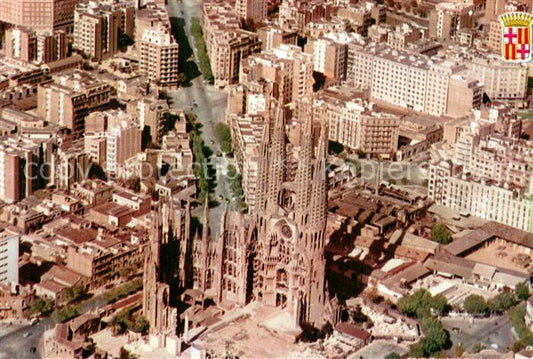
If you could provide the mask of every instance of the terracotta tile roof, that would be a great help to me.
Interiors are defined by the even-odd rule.
[[[371,335],[369,332],[359,329],[352,325],[348,323],[340,323],[336,326],[336,330],[341,333],[358,339],[362,341],[366,341]]]

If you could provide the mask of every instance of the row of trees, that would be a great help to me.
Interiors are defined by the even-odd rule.
[[[522,282],[515,287],[515,291],[505,291],[500,293],[490,300],[487,300],[481,296],[476,294],[470,294],[465,300],[463,305],[466,312],[473,315],[480,316],[486,316],[492,314],[500,314],[515,306],[520,300],[526,300],[529,296],[529,289],[527,285]]]
[[[128,296],[140,290],[143,284],[141,279],[136,279],[105,293],[102,297],[109,303],[113,303],[120,299]]]
[[[62,323],[67,321],[79,315],[79,310],[78,306],[72,305],[71,306],[67,306],[61,309],[54,311],[51,316],[54,322],[57,323]]]
[[[518,340],[513,344],[512,349],[515,353],[519,351],[527,346],[533,346],[533,334],[528,327],[525,321],[526,310],[524,306],[515,306],[509,310],[509,318],[512,325],[515,331],[518,336]]]
[[[242,177],[237,171],[234,165],[228,165],[228,177],[230,181],[230,187],[233,196],[236,209],[240,211],[245,210],[247,207],[246,203],[244,199],[244,195],[242,185]]]
[[[215,135],[220,146],[222,151],[227,154],[231,154],[233,150],[232,147],[231,129],[225,124],[221,122],[220,122],[216,125],[215,130]]]
[[[202,204],[208,198],[213,185],[209,180],[210,176],[209,172],[211,169],[209,165],[209,158],[212,154],[210,150],[206,145],[201,135],[201,124],[197,122],[197,117],[193,114],[187,114],[188,124],[188,131],[191,135],[192,149],[195,165],[193,168],[194,173],[197,179],[198,197],[199,200]]]
[[[191,19],[191,25],[190,27],[191,33],[194,38],[195,43],[197,51],[200,69],[203,75],[205,80],[212,83],[214,79],[212,72],[205,42],[203,37],[203,33],[202,26],[198,18],[195,17]]]

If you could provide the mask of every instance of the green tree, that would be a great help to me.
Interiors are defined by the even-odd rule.
[[[502,313],[517,304],[517,300],[513,292],[509,291],[505,291],[497,295],[488,302],[489,308],[492,312],[497,313]]]
[[[395,352],[392,352],[388,354],[383,358],[386,359],[401,359],[401,355]]]
[[[228,154],[232,152],[232,140],[230,127],[225,124],[220,122],[216,125],[215,130],[215,135],[220,145],[221,149],[224,153]]]
[[[529,287],[526,283],[520,283],[515,286],[515,293],[519,300],[526,300],[528,299],[530,294]]]
[[[68,302],[78,302],[82,300],[87,297],[88,291],[86,286],[79,284],[67,289],[66,293],[65,298]]]
[[[440,296],[435,302],[428,291],[424,289],[419,289],[412,294],[406,297],[401,298],[398,302],[398,308],[406,315],[411,317],[422,318],[431,314],[430,308],[432,308],[440,312],[444,310],[444,306],[448,303],[443,304]]]
[[[422,347],[425,355],[429,356],[440,351],[448,346],[450,342],[449,333],[443,328],[441,322],[435,318],[431,317],[426,317],[421,320],[421,327],[424,334],[424,338],[422,340]]]
[[[451,234],[445,225],[441,223],[436,223],[433,227],[431,231],[431,239],[436,242],[443,244],[447,244],[451,242],[452,238]]]
[[[321,331],[326,335],[331,335],[333,332],[333,328],[332,324],[328,321],[322,326]]]
[[[509,318],[512,325],[519,338],[520,343],[514,343],[518,346],[524,346],[533,345],[533,333],[529,329],[525,322],[526,310],[524,306],[515,306],[508,311]]]
[[[125,333],[129,328],[133,328],[133,324],[131,320],[131,313],[128,309],[124,309],[121,311],[113,318],[112,322],[113,332],[118,335],[121,335]]]
[[[489,306],[486,300],[481,296],[476,294],[472,294],[466,297],[463,305],[465,310],[470,314],[476,315],[480,315],[484,316],[489,313]]]
[[[194,39],[198,55],[198,60],[201,71],[206,81],[212,82],[214,79],[212,72],[205,42],[203,36],[203,32],[201,23],[198,18],[194,17],[191,21],[190,31]]]
[[[476,343],[472,348],[471,352],[474,354],[478,353],[485,349],[487,347],[482,343]]]
[[[149,323],[145,316],[139,315],[135,318],[134,327],[134,331],[141,334],[145,335],[148,333],[149,327]]]
[[[76,306],[68,306],[58,310],[57,310],[53,312],[51,317],[55,323],[61,323],[65,322],[70,319],[75,317],[78,316],[79,312],[79,308]]]
[[[33,301],[30,307],[27,309],[26,314],[29,317],[36,316],[34,315],[49,316],[53,312],[55,304],[53,300],[47,297],[39,298]]]
[[[423,348],[423,339],[421,339],[421,340],[409,346],[409,356],[413,358],[421,358],[425,356]]]
[[[120,348],[119,359],[136,359],[136,356],[132,354],[126,349],[123,347]]]
[[[447,299],[441,294],[439,294],[432,298],[432,299],[430,304],[432,309],[436,311],[438,315],[443,315],[449,312],[450,308],[450,306]]]
[[[311,324],[307,322],[305,322],[301,324],[301,326],[302,332],[300,333],[296,339],[300,342],[314,342],[318,340],[319,339],[321,339],[325,338],[325,333],[322,331],[318,329]]]

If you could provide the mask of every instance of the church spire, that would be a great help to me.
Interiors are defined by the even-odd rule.
[[[321,127],[320,135],[314,168],[311,189],[311,199],[308,224],[314,228],[325,228],[327,215],[327,185],[326,162],[328,139],[328,128],[326,122],[324,122]]]
[[[295,180],[296,186],[295,210],[298,222],[302,225],[305,225],[305,221],[307,210],[310,200],[310,188],[312,175],[313,155],[314,146],[313,139],[313,119],[312,114],[309,110],[310,108],[309,103],[306,101],[302,103],[303,107],[303,116],[304,122],[302,131],[300,151],[299,154],[299,162]]]
[[[281,187],[285,179],[286,160],[285,127],[284,109],[282,103],[278,103],[274,108],[274,127],[272,131],[272,137],[270,146],[269,165],[270,169],[268,175],[269,176],[267,198],[267,209],[271,209],[275,208],[281,204]]]

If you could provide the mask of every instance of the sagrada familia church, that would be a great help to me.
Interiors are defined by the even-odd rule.
[[[179,337],[187,336],[178,322],[180,317],[178,300],[185,289],[190,288],[220,305],[243,306],[252,301],[257,301],[266,306],[276,307],[288,313],[292,319],[294,327],[303,322],[321,325],[327,321],[331,311],[325,276],[324,248],[326,243],[327,200],[326,161],[328,134],[326,125],[315,126],[310,113],[305,114],[300,145],[297,150],[287,145],[284,107],[273,102],[263,132],[256,190],[256,204],[254,210],[246,214],[228,210],[222,216],[219,235],[213,238],[209,230],[209,208],[205,205],[202,234],[191,235],[190,203],[183,204],[170,198],[161,198],[152,210],[152,224],[144,268],[143,312],[150,322],[150,344],[154,347],[166,347],[169,351],[179,350]],[[288,163],[293,163],[298,162],[298,168],[289,174]]]

